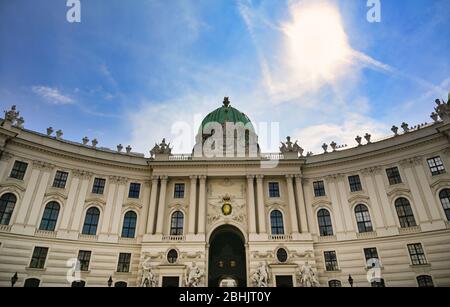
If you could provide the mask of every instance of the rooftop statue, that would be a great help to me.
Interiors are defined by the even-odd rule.
[[[166,139],[164,138],[160,144],[155,144],[154,148],[150,151],[152,157],[158,154],[162,154],[171,155],[172,149],[171,147],[170,149],[170,143],[168,144],[166,143]]]
[[[288,135],[287,140],[285,143],[281,142],[282,146],[280,147],[280,151],[282,154],[291,153],[297,153],[301,155],[299,156],[302,156],[304,151],[298,144],[298,140],[294,143],[291,142],[291,137],[289,136]]]

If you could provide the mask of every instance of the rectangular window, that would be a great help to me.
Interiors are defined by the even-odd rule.
[[[30,268],[44,269],[46,259],[48,252],[48,248],[44,247],[35,247],[30,264]]]
[[[445,168],[442,161],[440,157],[439,156],[427,160],[430,170],[433,176],[439,175],[445,173]]]
[[[325,251],[324,254],[326,271],[337,271],[339,270],[336,253],[335,251]]]
[[[423,244],[418,243],[416,244],[410,244],[408,245],[408,249],[411,259],[413,265],[422,265],[427,264],[427,262],[424,251],[422,245]]]
[[[139,199],[140,195],[141,184],[139,183],[132,183],[130,184],[129,193],[129,198]]]
[[[97,194],[102,194],[104,193],[104,189],[106,181],[105,179],[97,178],[96,179],[95,177],[94,182],[92,193]]]
[[[324,182],[322,181],[317,181],[313,183],[315,197],[321,197],[326,196]]]
[[[364,248],[364,253],[367,266],[368,267],[374,267],[376,266],[376,262],[379,262],[379,258],[378,253],[376,248]]]
[[[19,161],[15,161],[13,168],[11,172],[10,177],[13,178],[20,180],[23,180],[24,177],[28,166],[28,164],[24,162]]]
[[[185,184],[183,183],[176,183],[174,189],[174,198],[181,199],[185,198],[184,197],[185,188]]]
[[[120,253],[119,255],[119,259],[118,263],[117,272],[120,272],[127,273],[130,271],[131,255],[130,253]]]
[[[53,187],[58,188],[64,189],[65,188],[68,177],[68,173],[66,172],[61,171],[57,171],[54,178]]]
[[[353,192],[362,191],[362,187],[359,175],[354,175],[356,176],[349,176],[348,178],[350,187],[350,191]]]
[[[278,182],[270,182],[269,185],[269,197],[272,198],[278,198],[280,197],[280,193],[279,184]]]
[[[402,183],[402,181],[400,173],[398,168],[397,167],[393,167],[393,168],[386,169],[386,172],[390,185],[394,185]]]
[[[78,255],[78,259],[80,266],[80,271],[84,271],[85,272],[89,270],[90,261],[91,257],[91,251],[84,251],[80,250]]]

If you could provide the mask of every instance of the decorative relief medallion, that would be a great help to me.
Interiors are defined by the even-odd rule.
[[[226,194],[226,195],[219,197],[218,196],[218,200],[209,203],[209,211],[207,219],[209,225],[222,220],[226,222],[229,221],[233,221],[239,223],[245,223],[246,218],[245,205],[243,204],[238,204],[235,199],[230,196]]]

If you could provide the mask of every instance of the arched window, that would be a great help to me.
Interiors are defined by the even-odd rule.
[[[129,211],[125,214],[124,219],[122,231],[122,237],[125,238],[134,238],[135,236],[136,229],[137,217],[136,213],[132,211]]]
[[[0,225],[9,225],[9,224],[17,199],[15,195],[11,193],[7,193],[7,194],[2,195],[0,199]]]
[[[44,212],[39,229],[41,230],[48,231],[53,231],[55,230],[58,217],[60,209],[60,205],[56,202],[51,202],[46,205]]]
[[[170,235],[175,236],[179,236],[183,235],[183,230],[184,216],[182,212],[181,211],[177,211],[173,213],[171,219],[171,224]]]
[[[432,277],[427,275],[422,275],[417,277],[418,286],[421,287],[427,288],[434,287],[434,285]]]
[[[364,205],[360,204],[362,205],[357,205],[355,208],[355,214],[359,233],[373,232],[373,228],[368,208]]]
[[[337,280],[331,280],[327,283],[330,285],[328,286],[332,288],[337,287],[342,287],[342,285],[341,281]]]
[[[126,288],[128,286],[126,282],[120,281],[118,282],[116,282],[114,286],[114,287],[119,288]]]
[[[320,236],[333,236],[333,229],[332,225],[331,218],[329,211],[325,209],[320,209],[322,210],[319,210],[317,215],[318,217],[318,222],[319,226]]]
[[[30,279],[26,279],[24,283],[24,287],[28,288],[39,287],[40,283],[40,280],[35,278],[28,278]]]
[[[271,225],[271,229],[272,235],[284,235],[284,226],[283,217],[282,213],[278,210],[273,210],[270,215]]]
[[[450,189],[445,189],[441,191],[439,195],[441,203],[445,212],[447,220],[450,221]]]
[[[96,235],[100,215],[100,211],[97,207],[92,207],[87,210],[85,220],[83,227],[82,234],[87,235]]]
[[[409,202],[406,198],[400,198],[395,201],[395,205],[400,224],[402,228],[414,227],[417,226],[412,209]]]
[[[86,283],[86,282],[81,280],[79,281],[73,281],[71,285],[71,287],[76,288],[81,288],[85,287]]]

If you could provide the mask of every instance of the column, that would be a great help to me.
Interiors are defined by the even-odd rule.
[[[356,233],[355,230],[354,224],[353,222],[356,216],[352,213],[348,204],[348,199],[346,191],[348,191],[348,186],[344,180],[346,180],[347,179],[343,176],[339,176],[338,179],[337,185],[339,190],[340,198],[340,206],[344,216],[344,220],[346,231],[348,231],[352,233]]]
[[[422,160],[419,160],[416,164],[414,169],[416,173],[418,178],[418,182],[423,191],[425,203],[429,205],[425,208],[427,208],[431,217],[432,221],[441,221],[442,219],[439,208],[441,205],[437,206],[437,202],[431,191],[429,182],[428,182],[426,174],[423,167]]]
[[[75,232],[79,232],[81,229],[80,225],[84,222],[84,216],[82,216],[84,209],[86,196],[88,192],[89,184],[90,180],[93,175],[92,173],[84,172],[84,170],[81,176],[82,176],[81,186],[79,192],[74,214],[72,218],[72,221],[71,230]]]
[[[309,233],[306,205],[304,197],[304,194],[301,175],[296,175],[295,183],[296,187],[297,195],[297,204],[300,217],[300,229],[301,233]]]
[[[146,233],[149,234],[153,234],[155,226],[155,218],[156,212],[155,214],[157,200],[158,188],[159,177],[157,176],[153,176],[152,178],[152,182],[150,200],[148,213],[147,222]]]
[[[381,172],[377,172],[376,174],[375,172],[375,182],[376,190],[381,200],[380,209],[381,207],[381,212],[384,217],[386,221],[387,227],[392,228],[397,228],[397,226],[395,218],[395,213],[393,207],[390,202],[387,195],[386,187],[384,181],[383,175]]]
[[[159,235],[163,234],[163,228],[165,216],[165,205],[168,176],[161,176],[160,179],[161,179],[161,183],[158,208],[157,224],[157,228],[156,233]]]
[[[137,235],[144,235],[146,232],[147,225],[147,221],[149,214],[150,189],[151,188],[150,181],[146,180],[142,186],[143,186],[143,205],[141,214],[139,215],[138,226],[139,231],[138,229]]]
[[[288,193],[289,205],[289,212],[291,228],[291,232],[294,234],[298,234],[298,225],[296,209],[295,198],[293,184],[293,175],[286,175],[286,181]]]
[[[40,170],[33,167],[31,171],[31,174],[27,184],[25,192],[19,208],[15,224],[19,224],[24,225],[27,214],[32,201],[33,194],[37,184],[40,172]]]
[[[3,151],[2,155],[0,159],[0,181],[3,181],[4,178],[10,174],[6,174],[6,173],[10,168],[8,167],[13,157],[13,155],[7,152]]]
[[[124,200],[127,185],[128,179],[126,178],[121,177],[117,179],[118,189],[116,198],[114,204],[113,209],[113,213],[111,221],[110,235],[115,235],[113,236],[119,235],[120,237],[121,233],[121,230],[119,229],[121,221],[122,217],[123,219],[122,212],[122,208]]]
[[[338,197],[337,190],[338,192],[337,186],[337,182],[336,184],[337,178],[334,176],[330,176],[326,178],[329,183],[329,193],[333,208],[332,215],[334,219],[333,229],[334,229],[335,234],[344,232],[344,219],[342,210]]]
[[[42,162],[40,165],[41,173],[38,187],[35,195],[33,199],[33,205],[30,211],[27,224],[33,227],[38,227],[38,220],[42,210],[41,210],[43,205],[44,197],[48,184],[50,177],[50,173],[53,168],[53,166],[47,163]]]
[[[101,234],[109,234],[110,230],[111,230],[110,226],[111,224],[114,207],[114,202],[116,195],[116,190],[118,182],[118,178],[114,176],[110,176],[109,179],[108,186],[106,192],[106,196],[107,198],[102,220],[101,230]]]
[[[375,223],[376,228],[378,229],[382,229],[387,227],[387,224],[385,220],[382,215],[381,210],[382,207],[378,200],[378,198],[376,192],[376,186],[372,176],[373,171],[371,170],[367,170],[362,172],[365,177],[366,184],[366,188],[368,192],[369,197],[371,201],[372,206],[371,207],[373,215],[373,219]]]
[[[263,182],[264,176],[262,175],[258,175],[257,178],[257,206],[258,218],[259,224],[258,222],[259,228],[259,234],[263,234],[267,233],[266,228],[266,218],[264,200],[264,195]]]
[[[251,234],[255,234],[256,232],[256,216],[255,207],[254,186],[254,180],[255,176],[253,175],[248,175],[247,178],[247,190],[248,212],[248,217],[249,233]]]
[[[206,181],[207,177],[205,176],[200,176],[199,178],[200,180],[199,195],[198,226],[198,232],[199,234],[203,234],[205,233],[206,223]]]
[[[189,212],[188,233],[191,234],[195,234],[195,230],[196,212],[196,204],[197,184],[197,176],[190,176],[190,193]]]
[[[67,230],[69,229],[69,222],[73,212],[72,213],[75,203],[75,201],[80,180],[80,176],[78,172],[74,171],[73,171],[71,175],[73,175],[71,177],[69,189],[68,196],[66,204],[63,209],[63,214],[60,226],[60,229]]]
[[[431,218],[428,215],[421,197],[420,193],[420,189],[414,177],[413,169],[414,165],[413,161],[408,159],[408,160],[401,162],[401,166],[404,168],[404,172],[411,191],[413,197],[412,201],[411,206],[416,209],[417,214],[418,212],[418,218],[416,215],[416,219],[419,224],[430,222]]]

